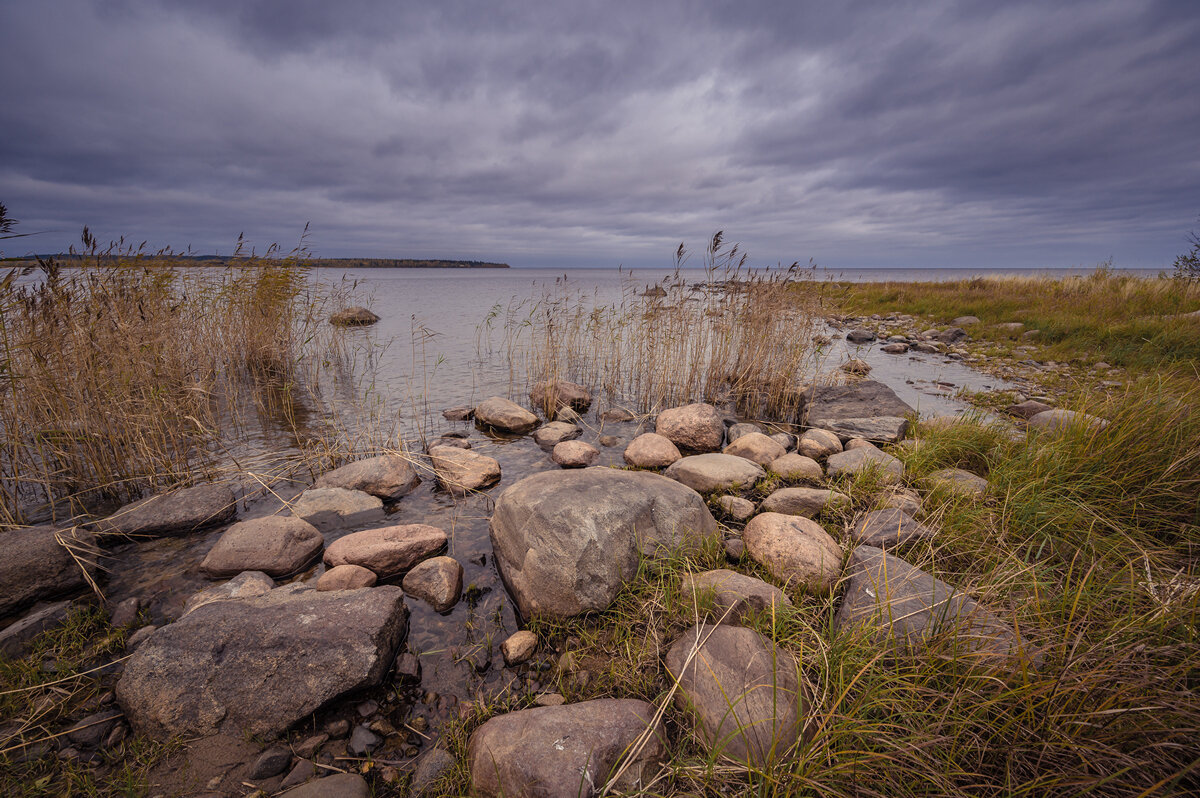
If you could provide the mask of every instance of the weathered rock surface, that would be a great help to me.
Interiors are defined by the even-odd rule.
[[[887,344],[881,347],[881,351],[888,354],[899,355],[907,353],[910,347],[908,343],[898,342]]]
[[[413,796],[421,796],[435,781],[454,768],[456,761],[453,755],[442,748],[432,748],[422,756],[418,762],[409,785],[409,794]]]
[[[762,511],[813,518],[827,507],[849,506],[850,498],[844,494],[833,490],[798,487],[799,488],[783,488],[775,491],[762,501]]]
[[[875,333],[865,329],[859,328],[855,328],[846,334],[845,339],[852,343],[859,344],[868,343],[876,339]]]
[[[1006,413],[1020,418],[1029,419],[1041,413],[1053,410],[1053,406],[1036,400],[1028,400],[1012,405],[1006,408]]]
[[[365,492],[387,501],[393,501],[402,497],[417,487],[421,480],[409,459],[402,455],[390,454],[360,460],[347,464],[321,475],[314,483],[315,488],[341,488]]]
[[[816,386],[812,389],[805,411],[806,424],[821,428],[829,428],[829,422],[842,419],[865,418],[877,416],[903,417],[916,411],[899,398],[892,389],[880,382],[869,380],[862,380],[853,385],[835,386]]]
[[[200,607],[210,603],[263,596],[275,587],[273,579],[266,574],[258,571],[246,571],[223,583],[198,592],[189,597],[185,603],[183,611],[184,616]]]
[[[442,529],[423,524],[408,524],[371,529],[349,534],[333,542],[325,551],[324,562],[331,567],[348,564],[357,565],[369,569],[382,580],[409,570],[420,561],[439,551],[447,545],[448,537]]]
[[[797,454],[816,459],[824,458],[828,456],[842,451],[843,447],[840,438],[832,432],[821,429],[811,429],[804,432],[797,441]]]
[[[262,596],[202,605],[172,624],[160,628],[132,654],[117,685],[117,697],[134,729],[160,740],[174,735],[249,734],[274,737],[342,694],[380,684],[407,630],[407,611],[400,588],[385,586],[355,591],[319,592],[301,585],[287,585]]]
[[[626,463],[635,467],[644,468],[664,468],[681,459],[682,455],[679,450],[671,440],[656,433],[645,433],[635,438],[626,448],[623,456]]]
[[[818,462],[809,456],[793,453],[787,453],[769,463],[768,470],[778,475],[785,480],[791,482],[807,481],[812,482],[820,482],[824,477],[824,471]]]
[[[355,306],[335,312],[330,317],[329,322],[336,326],[363,326],[375,324],[379,321],[380,317],[368,309],[360,306]]]
[[[523,616],[565,617],[608,607],[624,582],[636,573],[639,556],[654,556],[659,549],[695,551],[702,540],[716,532],[716,523],[701,497],[693,490],[658,474],[595,467],[586,469],[541,472],[516,482],[499,497],[490,522],[490,534],[498,569]]]
[[[372,571],[362,566],[350,564],[345,564],[332,567],[320,576],[316,584],[316,590],[321,591],[350,590],[371,587],[377,583],[377,575]]]
[[[965,594],[900,558],[873,547],[859,545],[849,556],[846,571],[849,581],[842,603],[834,619],[835,630],[840,632],[856,626],[865,626],[878,631],[878,638],[909,648],[921,647],[933,636],[952,635],[955,653],[983,664],[992,664],[1013,656],[1027,656],[1035,666],[1040,656],[1033,654],[1013,628]]]
[[[875,416],[864,418],[846,418],[826,421],[825,426],[844,440],[857,439],[886,443],[894,443],[903,439],[910,425],[907,419],[893,416]]]
[[[493,458],[468,450],[450,446],[439,446],[431,448],[429,453],[438,482],[450,493],[455,496],[465,496],[472,492],[489,487],[501,480],[501,469],[498,461]]]
[[[553,421],[538,428],[533,434],[533,438],[538,445],[547,449],[551,449],[557,444],[564,441],[576,439],[582,435],[583,430],[577,425],[559,421]]]
[[[715,620],[720,623],[739,623],[743,616],[750,612],[779,608],[792,603],[783,591],[757,578],[726,569],[720,569],[694,574],[684,574],[681,578],[681,594],[688,604],[695,606],[703,595],[711,597]]]
[[[402,585],[405,592],[428,602],[438,612],[443,612],[454,606],[458,601],[462,591],[463,567],[454,559],[447,556],[439,556],[422,561],[413,567],[403,579]]]
[[[935,534],[933,530],[917,521],[904,511],[896,508],[891,508],[868,512],[860,517],[850,530],[850,537],[856,543],[881,548],[885,548],[918,539],[931,539]]]
[[[594,446],[581,441],[571,440],[557,444],[552,451],[551,459],[557,464],[564,468],[583,468],[594,464],[599,457],[599,452]]]
[[[679,448],[691,452],[713,452],[719,450],[723,441],[725,428],[721,415],[714,406],[704,403],[697,403],[665,410],[657,415],[655,432],[667,438]]]
[[[787,452],[786,448],[768,436],[757,431],[742,434],[722,451],[726,454],[742,457],[765,467],[775,460],[784,456]]]
[[[804,517],[767,512],[757,515],[748,522],[742,537],[747,551],[753,559],[766,567],[774,577],[793,589],[819,594],[828,593],[841,573],[843,552],[834,539],[816,522]]]
[[[954,493],[976,499],[982,499],[988,491],[988,483],[986,479],[965,470],[957,468],[949,468],[935,471],[926,478],[930,484],[943,486]]]
[[[228,486],[210,483],[152,496],[123,506],[110,516],[93,524],[94,530],[107,534],[154,537],[188,533],[227,522],[236,516],[236,499]]]
[[[592,402],[592,395],[584,386],[563,380],[536,383],[529,396],[531,406],[540,411],[548,418],[554,418],[559,410],[568,407],[578,413],[586,413]]]
[[[292,515],[308,522],[321,531],[332,531],[380,520],[384,518],[382,499],[361,491],[333,487],[329,488],[312,488],[301,493],[290,505]]]
[[[91,571],[100,554],[92,535],[81,528],[58,528],[51,526],[37,526],[0,533],[0,542],[3,546],[3,555],[0,559],[0,618],[29,606],[39,600],[71,593],[87,587],[83,569]],[[78,563],[72,555],[72,550],[81,559]]]
[[[538,641],[536,634],[527,630],[520,630],[507,638],[502,645],[501,649],[506,665],[513,666],[518,665],[526,661],[532,656],[536,649]]]
[[[741,521],[750,517],[755,512],[755,506],[753,502],[741,497],[730,495],[718,497],[718,504],[725,513],[736,521]]]
[[[897,508],[914,517],[921,512],[922,502],[918,493],[910,489],[900,488],[893,488],[879,495],[876,505],[879,509]]]
[[[23,617],[13,622],[0,631],[0,655],[11,658],[23,656],[26,648],[36,636],[47,630],[62,625],[66,620],[71,609],[72,602],[65,600],[42,606],[36,606]]]
[[[536,415],[511,401],[498,396],[492,396],[475,407],[474,414],[475,422],[479,425],[501,431],[517,434],[527,433],[538,425],[538,419]]]
[[[733,424],[726,429],[726,438],[731,444],[744,435],[755,433],[762,433],[762,429],[755,424],[746,422],[741,422]]]
[[[793,657],[753,630],[735,626],[703,624],[693,627],[672,646],[666,657],[667,669],[680,685],[676,703],[695,717],[697,734],[714,754],[757,766],[768,766],[786,757],[799,742],[804,730],[809,703]]]
[[[1032,428],[1048,432],[1060,432],[1075,427],[1082,427],[1091,430],[1102,429],[1108,425],[1108,421],[1088,414],[1068,410],[1054,409],[1041,412],[1028,419],[1028,425]]]
[[[895,483],[903,478],[904,470],[903,464],[896,458],[872,446],[865,446],[830,456],[827,461],[827,475],[832,478],[856,474],[869,469],[878,469],[882,481],[886,483]]]
[[[604,410],[600,414],[600,420],[608,422],[625,422],[634,420],[637,416],[633,412],[626,408],[620,407],[615,407]]]
[[[362,776],[350,773],[342,773],[324,777],[290,789],[280,794],[277,798],[369,798],[370,792],[368,784]]]
[[[539,707],[493,717],[476,730],[469,741],[468,756],[474,794],[480,796],[568,796],[586,798],[597,794],[622,763],[624,755],[654,722],[655,708],[646,702],[628,699],[601,699],[566,705]],[[616,785],[620,792],[635,791],[654,777],[665,754],[664,734],[656,727]]]
[[[317,560],[324,546],[323,536],[315,527],[300,518],[272,516],[235,523],[223,534],[201,563],[200,570],[212,577],[231,577],[246,571],[259,571],[273,577],[288,576],[299,572]]]
[[[667,468],[664,475],[702,493],[709,493],[717,491],[727,491],[737,488],[748,488],[760,479],[766,476],[765,470],[755,462],[733,455],[718,453],[708,453],[685,457],[677,461]]]

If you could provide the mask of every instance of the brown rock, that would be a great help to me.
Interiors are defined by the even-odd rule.
[[[511,666],[522,664],[532,656],[536,649],[538,641],[536,634],[530,631],[521,630],[508,637],[501,646],[502,652],[506,665]]]
[[[332,314],[329,320],[330,324],[337,326],[365,326],[377,323],[381,318],[364,307],[355,306],[338,311]]]
[[[537,416],[511,401],[498,396],[492,396],[475,407],[474,418],[477,425],[509,433],[522,434],[529,432],[538,425]]]
[[[803,433],[797,441],[797,454],[809,457],[815,460],[843,451],[841,439],[834,433],[827,430],[817,429],[810,429]]]
[[[667,438],[679,448],[694,452],[713,452],[719,450],[724,437],[724,424],[721,414],[711,405],[702,402],[665,410],[657,415],[655,432]]]
[[[501,469],[499,463],[493,458],[471,451],[448,446],[437,446],[430,449],[430,457],[439,482],[448,492],[455,496],[465,496],[472,492],[489,487],[501,480]]]
[[[947,468],[932,473],[926,478],[930,484],[944,487],[956,494],[976,499],[982,499],[986,496],[988,489],[988,483],[986,479],[965,470],[956,468]]]
[[[1006,412],[1014,416],[1021,418],[1028,419],[1040,413],[1055,409],[1051,405],[1035,400],[1026,400],[1026,401],[1006,407]]]
[[[831,456],[827,459],[827,475],[831,478],[854,475],[872,469],[877,469],[881,479],[885,484],[895,484],[903,478],[904,470],[903,464],[896,458],[872,446],[866,446],[849,451],[845,451]]]
[[[410,524],[371,529],[349,534],[333,542],[325,551],[324,560],[327,566],[335,567],[341,565],[352,564],[367,568],[383,579],[405,572],[422,560],[446,546],[448,537],[442,529],[422,524]]]
[[[772,493],[762,502],[762,509],[768,512],[812,518],[828,507],[849,506],[850,498],[842,493],[826,489],[802,488],[783,488]]]
[[[458,601],[462,591],[463,568],[453,557],[439,556],[421,562],[413,567],[403,579],[402,585],[405,592],[422,599],[432,605],[437,612],[444,612],[454,606]]]
[[[533,438],[538,445],[547,449],[551,449],[560,442],[576,439],[581,436],[583,431],[579,426],[559,421],[554,421],[539,427],[533,434]]]
[[[743,534],[743,540],[750,555],[790,588],[816,593],[828,593],[841,572],[843,553],[836,541],[815,522],[806,518],[776,513],[761,513],[749,521]]]
[[[592,402],[592,396],[588,390],[581,385],[563,380],[555,380],[536,384],[529,394],[531,406],[540,411],[548,418],[553,418],[561,408],[569,407],[578,413],[586,413]]]
[[[92,535],[81,528],[58,528],[51,526],[37,526],[0,533],[0,540],[4,545],[4,555],[0,560],[0,618],[25,608],[42,599],[51,598],[81,590],[86,587],[85,568],[91,571],[98,558],[99,550]],[[79,563],[72,555],[72,550],[80,559]]]
[[[765,467],[775,460],[786,455],[786,448],[766,435],[760,432],[749,432],[741,435],[723,450],[725,454],[742,457]]]
[[[718,504],[725,513],[735,521],[742,521],[750,517],[755,512],[755,507],[754,503],[744,498],[730,495],[718,497]]]
[[[787,453],[768,464],[768,470],[778,475],[785,480],[791,482],[801,481],[818,482],[822,481],[825,473],[818,462],[810,457],[794,453]]]
[[[231,577],[246,571],[260,571],[272,577],[284,577],[300,572],[317,560],[324,545],[322,534],[308,522],[296,517],[271,516],[234,523],[220,538],[201,563],[200,570],[212,577]]]
[[[872,369],[871,365],[860,359],[851,359],[844,363],[839,367],[842,371],[856,375],[867,375]]]
[[[583,468],[594,464],[599,456],[599,451],[589,444],[581,441],[572,440],[556,444],[552,452],[551,459],[557,464],[564,468]]]
[[[351,590],[375,586],[377,579],[376,574],[367,568],[358,565],[346,564],[332,567],[320,576],[315,587],[320,591]]]
[[[331,531],[381,520],[384,516],[382,500],[365,492],[340,488],[310,488],[293,500],[290,507],[293,516],[303,519],[322,531]]]
[[[236,501],[232,491],[225,485],[203,484],[196,486],[156,495],[125,505],[110,516],[93,524],[96,531],[106,534],[153,537],[184,534],[221,524],[233,519],[236,514]]]
[[[765,470],[756,463],[741,457],[720,453],[709,453],[685,457],[677,461],[667,468],[663,475],[676,480],[701,493],[732,490],[738,488],[749,488],[766,475]]]
[[[642,468],[666,468],[683,457],[678,448],[667,437],[654,433],[644,433],[636,438],[627,446],[623,456],[626,463],[632,466]]]
[[[314,483],[315,488],[335,487],[366,492],[387,501],[393,501],[412,491],[421,481],[408,457],[396,454],[388,454],[356,461],[322,474]]]

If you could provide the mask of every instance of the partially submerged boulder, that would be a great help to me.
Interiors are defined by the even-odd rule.
[[[755,561],[766,567],[775,578],[791,589],[818,594],[828,594],[841,573],[843,553],[835,540],[815,521],[803,517],[767,512],[756,516],[748,522],[742,537],[747,551]]]
[[[4,556],[0,558],[0,618],[29,606],[40,600],[73,593],[86,587],[85,570],[92,572],[99,553],[92,535],[81,528],[59,528],[47,525],[11,530],[0,534],[0,542],[3,546]]]
[[[714,406],[704,403],[696,403],[688,405],[664,410],[656,417],[655,432],[667,438],[682,450],[693,452],[713,452],[719,450],[724,437],[725,426],[721,415]]]
[[[554,418],[561,409],[569,407],[577,413],[586,413],[592,402],[592,395],[584,386],[564,380],[553,380],[537,383],[532,389],[529,396],[531,407],[541,411],[548,418]]]
[[[315,527],[300,518],[273,516],[234,523],[220,538],[201,563],[200,570],[212,577],[231,577],[246,571],[260,571],[274,577],[284,577],[300,572],[317,560],[324,546],[323,536]]]
[[[331,315],[329,320],[330,324],[337,326],[368,326],[378,322],[381,318],[365,307],[353,306],[336,312]]]
[[[579,438],[584,430],[575,424],[559,421],[555,421],[544,425],[535,430],[533,436],[536,443],[543,448],[551,449],[560,442]]]
[[[592,445],[582,441],[571,440],[559,443],[553,448],[551,459],[557,464],[564,468],[583,468],[594,464],[599,457],[599,451]]]
[[[184,616],[204,605],[216,602],[235,600],[265,595],[275,587],[274,580],[265,573],[258,571],[245,571],[226,582],[207,588],[192,595],[185,602],[182,614]]]
[[[477,425],[507,433],[524,434],[535,428],[539,423],[536,415],[504,397],[494,396],[485,400],[474,408],[474,418]]]
[[[407,524],[371,529],[349,534],[331,543],[325,552],[324,561],[330,567],[349,564],[356,565],[369,569],[382,580],[406,572],[422,560],[439,551],[447,545],[448,537],[443,530],[426,524]]]
[[[135,730],[160,740],[179,735],[250,734],[272,739],[340,695],[380,684],[407,630],[407,611],[400,588],[388,586],[349,591],[322,592],[293,583],[262,596],[207,604],[157,631],[132,654],[116,687],[117,698]]]
[[[523,616],[565,617],[608,607],[625,581],[635,576],[640,556],[654,556],[661,551],[696,551],[702,540],[716,532],[716,522],[698,493],[659,474],[594,467],[585,469],[541,472],[524,478],[507,489],[498,500],[490,522],[490,534],[498,569]]]
[[[681,458],[666,469],[665,476],[676,480],[701,493],[709,493],[717,491],[727,491],[737,488],[749,488],[760,479],[766,476],[765,470],[755,462],[734,455],[719,453],[707,453]]]
[[[402,585],[405,592],[428,602],[438,612],[446,612],[458,602],[462,590],[463,568],[455,559],[447,556],[437,556],[423,561],[412,568],[404,578]]]
[[[315,488],[329,488],[334,487],[360,491],[376,496],[385,501],[393,501],[402,497],[417,487],[421,480],[408,457],[396,454],[387,454],[355,461],[322,474],[314,483]]]
[[[482,490],[499,482],[502,476],[499,462],[493,458],[472,451],[451,446],[436,446],[431,448],[429,453],[438,482],[453,496],[465,496],[474,491]]]
[[[362,491],[335,487],[324,488],[311,488],[301,493],[289,506],[294,517],[303,519],[321,531],[332,531],[384,519],[383,500]]]
[[[93,528],[99,533],[144,537],[157,537],[188,533],[229,522],[236,514],[236,499],[231,489],[225,485],[209,483],[148,497],[123,506],[110,516],[94,523]]]

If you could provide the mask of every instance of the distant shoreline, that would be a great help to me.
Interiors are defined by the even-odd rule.
[[[510,264],[468,260],[353,258],[307,258],[296,261],[290,258],[261,258],[210,256],[146,255],[136,259],[163,265],[192,266],[254,266],[266,263],[279,263],[294,262],[305,267],[326,268],[407,268],[484,269],[510,269]],[[43,258],[52,258],[60,265],[66,267],[95,265],[97,259],[93,256],[66,255],[56,254],[39,256]],[[0,263],[17,268],[38,265],[35,258],[4,258]],[[114,256],[110,258],[101,256],[101,261],[130,261],[136,258]]]

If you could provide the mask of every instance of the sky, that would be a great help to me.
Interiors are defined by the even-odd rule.
[[[260,250],[273,242],[291,250],[309,223],[306,245],[318,257],[472,258],[535,267],[668,266],[680,241],[697,251],[720,229],[759,265],[813,261],[828,267],[1088,268],[1110,258],[1117,267],[1168,268],[1200,223],[1200,7],[1196,0],[997,0],[702,2],[388,2],[369,0],[6,0],[0,4],[0,199],[27,238],[0,241],[5,255],[65,251],[85,224],[100,238],[228,255],[241,232]]]

